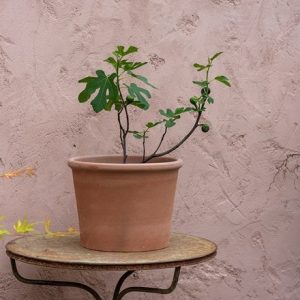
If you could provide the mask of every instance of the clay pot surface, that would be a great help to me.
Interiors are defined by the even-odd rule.
[[[157,158],[148,163],[141,164],[141,157],[134,156],[129,157],[126,164],[122,164],[122,156],[86,156],[72,158],[67,162],[72,169],[79,220],[81,245],[90,249],[106,251],[120,251],[124,252],[157,250],[168,246],[171,228],[171,222],[178,171],[182,164],[182,160],[168,157]]]

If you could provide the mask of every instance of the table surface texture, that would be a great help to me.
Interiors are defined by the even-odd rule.
[[[130,270],[166,268],[187,265],[196,264],[210,258],[216,254],[217,246],[212,242],[203,238],[177,233],[173,233],[171,238],[169,247],[159,250],[143,252],[106,252],[90,250],[82,247],[79,241],[79,235],[71,235],[60,237],[54,237],[43,235],[26,236],[10,241],[6,246],[7,253],[11,258],[28,263],[50,267],[55,267],[76,269],[113,270]]]

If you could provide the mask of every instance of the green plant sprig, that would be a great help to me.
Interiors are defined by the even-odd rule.
[[[114,107],[117,112],[120,142],[123,150],[123,163],[127,162],[127,140],[128,134],[132,134],[136,138],[142,140],[143,150],[142,163],[145,163],[154,158],[163,156],[172,152],[182,145],[193,133],[199,127],[206,133],[210,127],[206,124],[199,123],[202,114],[206,109],[206,103],[210,104],[214,103],[214,99],[210,96],[211,92],[210,86],[213,81],[217,81],[227,86],[231,86],[229,80],[225,75],[219,75],[212,79],[209,78],[209,74],[213,61],[223,53],[219,52],[208,58],[207,64],[203,65],[195,62],[194,66],[198,72],[205,71],[205,79],[200,81],[193,81],[193,83],[200,87],[200,95],[190,98],[190,103],[193,106],[179,107],[173,110],[169,109],[158,111],[163,119],[146,123],[145,129],[138,131],[130,129],[129,106],[134,106],[144,110],[149,108],[149,101],[151,94],[146,88],[138,86],[135,82],[127,83],[123,83],[124,78],[130,78],[141,81],[143,84],[156,89],[156,87],[150,83],[146,77],[135,73],[135,70],[146,64],[148,62],[142,62],[130,61],[127,56],[138,51],[138,47],[130,46],[126,51],[124,46],[117,46],[116,50],[111,53],[113,55],[104,60],[113,67],[114,72],[107,76],[103,70],[96,70],[97,77],[86,77],[78,81],[86,84],[85,89],[79,94],[78,98],[79,102],[86,102],[98,90],[97,96],[90,102],[94,110],[97,113],[103,110],[110,111]],[[188,112],[193,112],[197,114],[195,122],[191,129],[188,132],[177,144],[162,152],[158,152],[167,134],[169,128],[175,126],[178,119],[180,119],[182,114]],[[146,156],[146,140],[149,136],[150,130],[160,124],[164,124],[165,129],[154,152]],[[127,97],[124,96],[124,89],[127,90]],[[122,77],[125,72],[127,74]]]

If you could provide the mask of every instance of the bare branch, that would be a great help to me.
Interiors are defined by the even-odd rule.
[[[163,152],[159,153],[154,152],[154,153],[149,156],[143,161],[144,163],[147,162],[156,157],[160,157],[168,154],[172,152],[182,145],[187,139],[191,136],[198,126],[202,112],[203,107],[204,109],[204,104],[202,104],[201,109],[201,111],[199,111],[195,122],[192,128],[184,138],[174,146],[167,150]]]

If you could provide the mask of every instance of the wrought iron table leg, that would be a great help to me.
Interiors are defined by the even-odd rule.
[[[128,271],[125,273],[123,275],[120,279],[116,286],[113,298],[113,300],[120,300],[127,294],[131,292],[138,292],[151,293],[164,294],[168,294],[174,291],[177,285],[180,273],[180,267],[176,267],[174,273],[172,282],[169,288],[164,289],[162,288],[139,287],[130,287],[120,291],[123,283],[134,271]]]
[[[97,292],[88,286],[85,285],[80,283],[64,281],[41,280],[32,279],[28,279],[21,276],[18,271],[15,260],[11,258],[10,261],[11,261],[11,265],[14,276],[20,281],[26,284],[41,285],[57,286],[61,286],[74,287],[86,290],[88,292],[92,295],[93,295],[94,299],[98,300],[102,300],[102,299]]]

